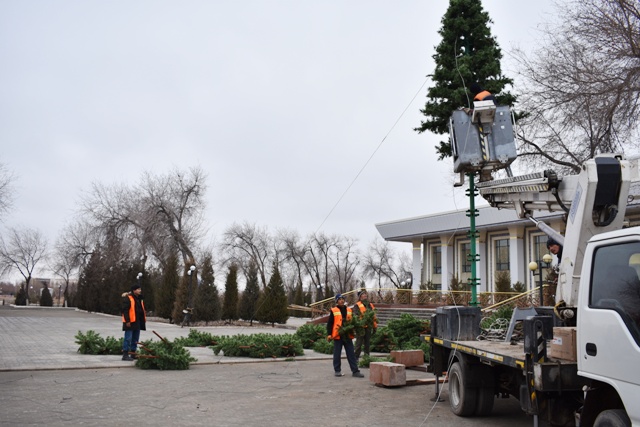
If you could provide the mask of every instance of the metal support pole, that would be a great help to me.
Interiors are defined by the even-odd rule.
[[[192,308],[191,304],[192,300],[191,296],[192,294],[192,285],[193,275],[191,271],[189,273],[189,277],[190,277],[189,281],[188,300],[187,304],[188,308]]]
[[[539,269],[539,293],[540,297],[539,304],[540,307],[544,306],[543,299],[543,287],[542,268],[542,261],[538,261],[539,266],[538,271]]]
[[[440,397],[440,376],[436,374],[435,377],[436,377],[435,386],[435,393],[434,397],[430,400],[433,402],[442,402],[445,400]]]
[[[467,215],[470,219],[470,229],[468,235],[470,239],[470,249],[469,260],[471,263],[471,277],[468,281],[471,289],[471,300],[469,304],[471,306],[478,306],[479,304],[477,300],[477,287],[478,283],[477,272],[477,263],[479,260],[479,254],[476,253],[476,240],[478,236],[475,224],[475,219],[478,215],[478,211],[475,207],[475,197],[478,193],[478,191],[475,187],[475,181],[476,173],[472,172],[467,174],[469,181],[469,187],[466,194],[469,196],[469,210],[467,211]]]

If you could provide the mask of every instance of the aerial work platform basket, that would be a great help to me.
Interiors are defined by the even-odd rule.
[[[509,106],[497,106],[491,101],[475,101],[473,110],[460,110],[454,111],[450,119],[450,137],[453,154],[455,173],[466,173],[482,171],[492,171],[507,168],[517,158],[514,129],[511,112]]]

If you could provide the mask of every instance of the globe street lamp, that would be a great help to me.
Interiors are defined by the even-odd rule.
[[[409,290],[411,290],[412,281],[413,277],[412,273],[408,273],[411,275],[408,277],[400,283],[402,289]],[[407,294],[409,295],[407,304],[410,304],[411,302],[412,293],[410,292]]]
[[[136,277],[138,285],[140,285],[141,277],[142,279],[143,273],[141,272],[139,272]]]
[[[188,274],[190,278],[189,281],[188,303],[188,308],[192,308],[192,283],[194,274],[196,269],[195,265],[192,265],[189,269]]]
[[[542,258],[542,260],[534,261],[530,262],[528,267],[531,272],[535,275],[535,271],[538,270],[539,276],[539,305],[543,307],[543,283],[542,272],[543,268],[549,268],[549,264],[550,264],[552,260],[552,256],[547,253]],[[540,265],[540,268],[537,267]]]
[[[196,268],[194,264],[186,271],[189,276],[189,283],[187,303],[187,308],[183,312],[185,315],[181,326],[184,326],[185,323],[190,324],[190,318],[192,311],[191,301],[192,289],[192,283]]]

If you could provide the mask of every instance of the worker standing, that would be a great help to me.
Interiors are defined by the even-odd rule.
[[[354,351],[356,359],[358,361],[364,345],[364,355],[370,355],[370,348],[371,336],[377,329],[377,319],[374,313],[373,318],[373,322],[371,325],[367,324],[364,325],[363,331],[356,336],[355,351]],[[375,309],[374,305],[368,300],[367,290],[363,289],[358,292],[358,300],[354,306],[353,309],[360,318],[363,318],[367,310],[374,311]]]
[[[142,290],[140,284],[135,284],[131,287],[131,291],[122,295],[123,299],[121,309],[124,335],[123,344],[123,355],[122,360],[129,361],[133,360],[137,358],[137,343],[139,342],[141,330],[146,330],[146,314],[142,294]]]
[[[352,372],[353,377],[361,378],[365,376],[359,371],[356,358],[354,353],[353,336],[341,336],[339,332],[341,327],[352,318],[352,309],[345,305],[345,298],[340,294],[336,294],[335,299],[336,305],[331,310],[327,323],[327,340],[333,341],[334,347],[333,358],[334,376],[341,377],[345,375],[341,372],[341,362],[342,348],[344,347],[347,359]]]

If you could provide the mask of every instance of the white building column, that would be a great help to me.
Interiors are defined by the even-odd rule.
[[[442,291],[449,290],[449,284],[452,277],[455,272],[454,257],[454,248],[448,244],[450,239],[449,240],[449,236],[441,236],[441,273]]]
[[[431,276],[429,273],[428,269],[430,265],[428,257],[429,252],[427,242],[424,238],[421,243],[422,249],[422,261],[420,281],[422,283],[426,283],[431,280]]]
[[[526,268],[524,260],[525,256],[524,251],[524,241],[523,237],[524,231],[524,227],[513,226],[509,226],[509,235],[510,239],[509,244],[509,259],[510,265],[511,285],[519,281],[519,282],[526,283],[526,278],[525,274],[528,273],[528,269]]]
[[[421,240],[413,240],[412,243],[412,290],[420,290],[420,285],[423,283],[421,271],[422,273],[421,265],[422,267],[422,249]]]
[[[489,288],[488,284],[489,276],[488,272],[489,258],[488,260],[489,252],[487,246],[487,234],[486,230],[478,230],[478,236],[476,244],[476,252],[479,256],[479,260],[476,266],[476,273],[479,280],[479,285],[476,292],[487,292]]]

